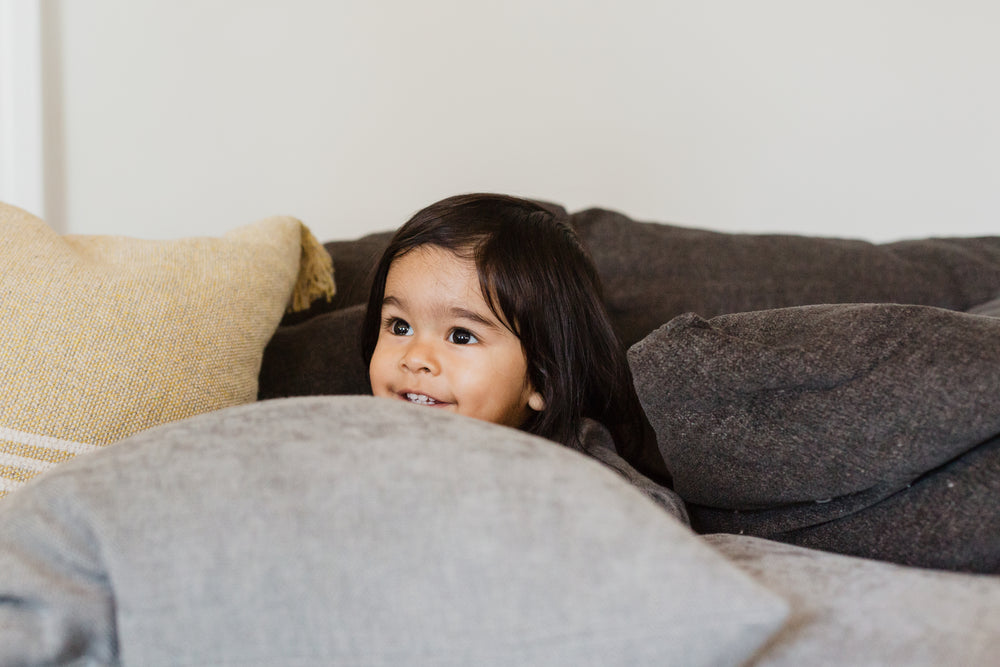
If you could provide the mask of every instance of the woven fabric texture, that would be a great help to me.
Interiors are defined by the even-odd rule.
[[[744,665],[783,623],[789,605],[709,548],[699,537],[605,466],[563,446],[507,427],[386,399],[356,396],[282,399],[244,405],[151,429],[94,455],[76,458],[0,503],[0,665],[74,664],[231,667],[361,665],[368,667],[594,667]]]
[[[16,207],[0,204],[0,314],[0,497],[53,466],[79,454],[89,452],[155,425],[254,400],[263,350],[287,308],[333,292],[331,259],[300,221],[290,217],[273,217],[235,230],[222,237],[151,241],[123,237],[59,235],[41,220]]]

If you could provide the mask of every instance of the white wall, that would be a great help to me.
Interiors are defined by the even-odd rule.
[[[24,208],[41,217],[45,217],[44,173],[42,63],[41,28],[41,0],[0,0],[0,200]]]
[[[46,0],[46,207],[52,221],[75,233],[113,233],[155,238],[214,233],[275,213],[296,214],[325,241],[395,227],[424,204],[457,192],[489,190],[546,198],[575,209],[598,204],[644,219],[725,230],[781,231],[887,240],[908,236],[1000,234],[1000,3],[984,0],[755,0],[507,0],[492,2],[465,0]]]

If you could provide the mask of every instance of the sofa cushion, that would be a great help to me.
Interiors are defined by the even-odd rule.
[[[926,472],[904,489],[859,511],[845,515],[834,521],[806,526],[783,533],[779,539],[797,545],[925,567],[970,572],[1000,574],[1000,466],[1000,435],[974,447],[945,464]]]
[[[884,302],[929,305],[962,311],[1000,293],[1000,237],[927,239],[878,244],[857,240],[790,235],[722,233],[663,224],[639,222],[611,210],[591,209],[573,213],[569,218],[592,255],[605,286],[605,299],[610,315],[626,345],[631,345],[677,315],[693,311],[704,317],[736,312],[825,303]]]
[[[715,534],[704,539],[763,584],[780,593],[791,602],[792,615],[780,633],[759,653],[753,664],[758,667],[794,667],[825,664],[860,665],[993,665],[1000,650],[1000,578],[927,570],[820,552],[747,536]]]
[[[873,557],[937,567],[990,571],[1000,568],[1000,519],[995,500],[1000,488],[1000,454],[993,439],[1000,431],[1000,320],[930,307],[878,304],[810,306],[726,315],[707,320],[692,314],[677,317],[629,350],[637,389],[679,493],[688,502],[692,525],[702,532],[741,532]]]
[[[4,266],[0,281],[0,308],[5,316],[0,326],[0,497],[33,476],[80,453],[90,452],[148,427],[214,409],[254,401],[257,393],[257,377],[264,347],[290,303],[304,308],[315,297],[333,292],[331,260],[299,221],[286,217],[270,218],[220,237],[157,241],[105,236],[61,236],[37,218],[17,208],[0,204],[0,257]]]
[[[322,313],[300,322],[280,326],[265,348],[259,378],[258,399],[265,399],[295,396],[318,395],[371,394],[368,369],[363,360],[360,343],[360,332],[366,306],[361,304],[330,312]]]
[[[528,665],[741,664],[781,626],[788,607],[612,471],[576,452],[515,430],[399,402],[369,397],[315,397],[273,400],[224,410],[142,432],[125,442],[58,468],[0,504],[0,664],[12,664],[24,656],[103,659],[117,650],[127,663],[148,665],[205,664]]]

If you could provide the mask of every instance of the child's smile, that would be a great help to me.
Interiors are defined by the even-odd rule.
[[[452,411],[460,414],[513,427],[521,426],[533,410],[543,410],[544,402],[528,380],[526,356],[520,340],[491,310],[483,297],[475,264],[437,246],[421,246],[393,260],[388,273],[382,307],[382,325],[369,368],[374,395]]]
[[[408,392],[403,392],[404,397],[411,402],[423,405],[436,406],[448,405],[448,404],[423,394]]]

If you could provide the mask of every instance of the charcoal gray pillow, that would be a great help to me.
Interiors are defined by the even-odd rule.
[[[702,532],[741,532],[863,556],[933,567],[990,572],[1000,570],[1000,454],[995,437],[1000,433],[1000,319],[919,306],[863,304],[801,307],[725,315],[707,320],[692,314],[677,317],[629,350],[637,389],[679,493],[687,503],[693,527]]]
[[[265,401],[138,433],[129,443],[68,462],[0,502],[0,664],[109,663],[118,658],[130,664],[421,665],[528,665],[741,664],[781,626],[788,606],[612,471],[576,452],[522,432],[429,409],[371,397],[314,397]]]
[[[590,209],[570,214],[569,219],[591,253],[605,287],[605,301],[612,320],[625,343],[630,346],[674,317],[690,311],[705,317],[737,312],[824,303],[883,302],[929,305],[963,311],[1000,293],[1000,237],[925,239],[879,244],[858,240],[791,235],[723,233],[664,224],[639,222],[623,214],[604,209]]]
[[[365,311],[365,305],[357,305],[331,312],[322,313],[298,323],[279,327],[265,348],[258,380],[258,400],[296,396],[318,395],[371,394],[367,367],[362,357],[359,335]]]

